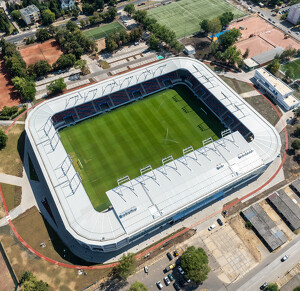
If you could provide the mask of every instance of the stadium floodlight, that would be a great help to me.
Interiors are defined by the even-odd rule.
[[[193,160],[197,160],[197,157],[195,152],[192,146],[188,147],[184,149],[183,150],[183,157],[185,160],[186,166],[187,164],[187,157],[189,157],[193,159]],[[192,155],[189,155],[190,154]]]
[[[60,168],[62,170],[63,176],[67,176],[67,174],[72,165],[72,160],[69,154],[68,154],[61,164],[58,168]],[[61,175],[60,179],[62,177]]]
[[[152,165],[149,165],[145,167],[140,169],[141,176],[143,181],[144,186],[145,184],[145,177],[149,177],[150,178],[156,180],[156,176],[151,166]],[[147,175],[148,173],[152,173],[152,176]]]
[[[162,159],[162,161],[163,166],[166,176],[167,174],[167,170],[166,168],[167,166],[175,170],[176,172],[177,170],[177,166],[175,161],[172,155],[169,156]],[[171,165],[173,164],[174,166]],[[174,163],[171,163],[172,162]]]
[[[122,187],[120,186],[126,187],[124,188],[129,188],[130,190],[134,192],[134,188],[132,182],[133,181],[129,178],[128,174],[127,176],[125,176],[121,178],[120,177],[117,181],[118,185],[119,190],[120,188],[121,194],[122,195],[123,195],[122,192]],[[123,184],[127,183],[128,182],[130,183],[131,187],[129,185],[129,187]]]

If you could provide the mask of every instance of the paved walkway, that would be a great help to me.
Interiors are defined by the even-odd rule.
[[[291,109],[290,111],[284,112],[282,116],[278,122],[275,126],[276,130],[280,133],[285,127],[286,125],[291,123],[293,119],[294,115],[294,113]]]
[[[0,120],[0,125],[5,126],[10,125],[15,121],[13,120]],[[25,121],[16,121],[15,124],[25,124]]]
[[[240,94],[241,97],[246,98],[247,98],[259,95],[257,91],[256,90],[252,90],[254,91],[251,91]]]

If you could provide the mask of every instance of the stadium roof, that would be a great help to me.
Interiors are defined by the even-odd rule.
[[[275,159],[280,152],[281,144],[279,135],[273,126],[269,123],[234,91],[203,63],[191,58],[178,57],[157,62],[144,67],[99,82],[46,101],[39,105],[30,112],[25,123],[26,132],[64,224],[69,233],[78,240],[89,245],[102,246],[117,243],[129,237],[128,233],[143,230],[143,226],[154,221],[150,216],[157,216],[156,221],[166,217],[174,211],[193,201],[218,190],[222,183],[224,187],[230,182],[234,182],[245,176],[247,172],[263,165],[267,165]],[[230,136],[225,137],[225,143],[233,152],[229,154],[222,147],[222,140],[207,146],[209,151],[208,155],[214,162],[209,162],[203,154],[199,154],[200,167],[195,161],[189,161],[190,171],[179,159],[176,163],[185,176],[179,179],[177,171],[168,170],[168,175],[174,182],[174,189],[166,191],[159,190],[155,180],[148,178],[144,186],[140,184],[133,186],[139,197],[127,207],[133,207],[129,209],[122,204],[120,194],[109,192],[108,194],[115,208],[101,213],[94,209],[82,184],[67,154],[51,121],[51,117],[56,113],[131,86],[179,69],[186,69],[191,73],[253,133],[254,138],[248,145],[242,138],[239,133],[234,133],[233,136],[239,149],[230,141]],[[130,215],[119,218],[123,211],[139,214],[138,210],[134,210],[134,206],[149,208],[147,214],[150,218],[147,222],[139,217],[134,220],[130,220]],[[168,183],[157,168],[155,174],[159,179],[162,189],[166,189]],[[237,157],[243,151],[249,152],[247,163]],[[149,187],[154,196],[142,192],[145,185]],[[123,191],[127,201],[130,194],[128,189]],[[210,148],[215,146],[219,149],[220,156]],[[220,169],[216,168],[216,160],[224,166]],[[206,183],[207,191],[201,188],[201,183]],[[208,186],[208,179],[217,181]],[[173,202],[175,192],[177,192],[178,198]],[[183,195],[188,197],[187,202],[182,199]],[[181,186],[177,179],[183,182]],[[200,193],[194,193],[196,188]],[[161,194],[156,196],[156,190]]]
[[[274,222],[267,214],[259,204],[251,205],[248,209],[242,211],[244,216],[249,220],[258,233],[272,251],[276,249],[286,242],[287,238],[282,231],[278,228]]]

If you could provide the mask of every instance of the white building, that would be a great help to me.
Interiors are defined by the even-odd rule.
[[[292,6],[291,5],[287,18],[287,20],[293,24],[296,25],[299,19],[300,15],[300,4],[296,4]]]
[[[21,16],[23,20],[24,20],[27,25],[33,24],[39,20],[41,19],[41,17],[40,10],[34,5],[30,5],[22,9],[20,9]]]
[[[74,1],[72,0],[61,0],[61,8],[64,9],[73,9],[74,5]]]
[[[265,69],[264,68],[260,68],[255,71],[255,77],[257,84],[267,91],[284,109],[289,110],[294,108],[298,106],[300,102],[299,101],[293,94],[294,90],[278,78],[277,78]]]
[[[186,47],[185,45],[184,52],[186,55],[191,55],[195,54],[195,48],[191,45],[187,45]]]

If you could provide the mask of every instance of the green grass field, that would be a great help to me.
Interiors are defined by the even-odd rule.
[[[159,23],[165,25],[176,33],[177,37],[180,38],[187,36],[200,31],[200,27],[199,23],[204,19],[211,19],[217,17],[225,12],[232,12],[236,18],[242,17],[246,14],[223,0],[181,0],[177,2],[173,2],[170,4],[151,9],[148,11],[148,15],[156,18]]]
[[[84,33],[87,37],[92,38],[95,40],[97,40],[105,37],[111,33],[112,32],[118,32],[126,29],[118,22],[113,22],[108,24],[102,25],[98,27],[84,31]]]
[[[174,159],[182,156],[182,150],[187,147],[192,146],[196,149],[202,147],[202,140],[211,137],[215,140],[219,138],[223,127],[219,121],[201,102],[196,99],[188,88],[184,86],[176,86],[174,90],[170,89],[154,94],[144,99],[116,109],[109,113],[83,122],[73,127],[66,128],[59,132],[67,152],[71,155],[75,167],[81,175],[83,184],[95,209],[99,211],[106,209],[110,204],[105,192],[117,186],[117,179],[128,175],[132,179],[140,175],[140,169],[150,164],[153,169],[162,165],[162,158],[172,155]],[[80,161],[83,167],[80,166]]]
[[[286,71],[289,67],[292,68],[293,72],[293,79],[295,80],[300,78],[300,58],[292,62],[290,62],[287,64],[281,66],[281,70],[284,72],[286,72]]]

